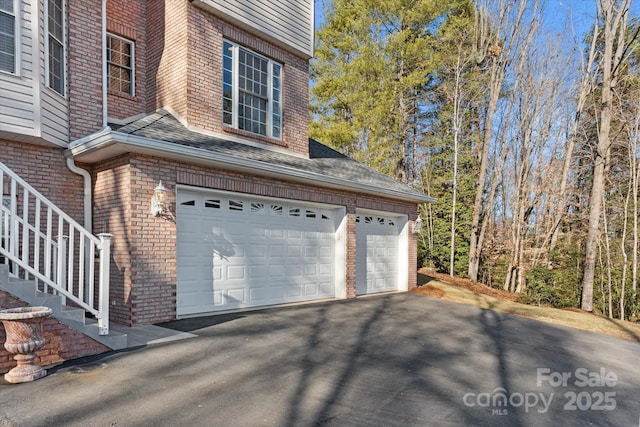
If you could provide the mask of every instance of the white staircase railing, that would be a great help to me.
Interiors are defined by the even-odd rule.
[[[110,234],[100,234],[96,237],[42,195],[2,163],[0,161],[0,187],[2,191],[2,205],[0,209],[0,264],[8,264],[11,276],[29,280],[35,280],[40,291],[60,295],[89,312],[97,319],[100,335],[109,335],[109,282]],[[96,255],[99,266],[96,270]]]

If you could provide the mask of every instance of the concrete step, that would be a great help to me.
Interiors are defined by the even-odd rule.
[[[9,270],[8,266],[0,264],[0,289],[7,291],[33,306],[37,305],[52,304],[59,305],[59,310],[54,312],[54,317],[70,327],[77,330],[114,350],[118,350],[130,347],[134,347],[156,343],[162,343],[182,339],[195,337],[195,335],[183,332],[178,332],[152,325],[130,327],[114,324],[110,324],[110,333],[107,337],[99,335],[99,330],[96,319],[86,316],[84,310],[76,307],[70,307],[60,303],[61,297],[43,293],[37,290],[34,282],[17,279],[9,277]],[[15,293],[25,294],[28,298],[20,297]],[[54,302],[56,298],[59,302]]]
[[[8,265],[0,264],[0,284],[9,282],[9,270]]]
[[[109,335],[100,335],[97,320],[90,318],[86,318],[86,310],[76,307],[68,306],[62,303],[63,299],[61,296],[47,293],[38,290],[35,281],[18,279],[8,276],[9,271],[8,266],[0,265],[0,289],[4,290],[24,301],[32,306],[45,306],[51,308],[53,312],[53,317],[72,328],[88,336],[114,350],[122,349],[127,347],[127,334],[111,330]]]
[[[64,305],[60,309],[59,315],[64,318],[76,321],[84,324],[86,319],[86,314],[85,310],[79,308],[71,307]]]

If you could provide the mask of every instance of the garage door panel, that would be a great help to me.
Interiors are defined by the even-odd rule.
[[[298,298],[304,296],[303,290],[303,286],[301,285],[296,284],[294,285],[290,285],[288,289],[288,297],[291,298]]]
[[[202,228],[201,224],[196,223],[191,219],[185,218],[184,220],[178,221],[178,227],[180,227],[182,231],[186,235],[197,235],[201,233]]]
[[[246,255],[252,259],[258,258],[262,258],[266,257],[267,253],[267,247],[266,243],[264,244],[255,243],[248,246],[247,250],[242,250],[238,257],[242,258]]]
[[[213,296],[213,305],[219,305],[223,303],[223,294],[221,290],[215,290],[212,292]]]
[[[292,244],[294,245],[288,245],[287,248],[287,255],[290,257],[300,257],[303,253],[303,249],[301,245],[297,244]]]
[[[279,244],[271,243],[268,247],[268,257],[272,259],[280,259],[284,256],[285,252],[285,248],[284,244]]]
[[[217,281],[222,280],[223,275],[223,271],[222,266],[218,265],[214,265],[212,269],[212,279],[214,283]],[[206,280],[206,277],[203,278]]]
[[[327,263],[323,263],[319,264],[319,269],[318,273],[322,276],[328,276],[333,274],[333,270],[332,265],[330,262],[325,262]]]
[[[331,293],[333,291],[334,285],[332,282],[324,282],[318,284],[318,290],[319,294],[324,295]]]
[[[242,287],[227,289],[226,295],[222,292],[223,296],[222,301],[222,305],[236,305],[244,303],[246,300],[245,293],[246,295],[246,289]]]
[[[302,236],[302,232],[298,230],[292,229],[294,230],[286,230],[286,237],[289,239],[300,239]]]
[[[193,204],[178,204],[177,220],[178,236],[178,315],[308,300],[335,296],[334,267],[336,212],[330,209],[323,210],[267,201],[253,201],[237,196],[227,197],[185,190],[178,192],[178,201]]]
[[[226,278],[230,280],[239,279],[245,279],[246,275],[244,266],[238,266],[231,265],[227,266],[227,273]]]
[[[264,278],[267,272],[267,266],[265,265],[252,265],[250,266],[249,267],[249,278],[252,279],[260,278]]]
[[[298,277],[302,276],[303,270],[301,265],[297,264],[288,264],[287,268],[289,276],[298,278]]]
[[[305,276],[309,276],[314,277],[316,276],[318,272],[317,265],[315,264],[305,264]]]
[[[250,224],[248,228],[248,233],[245,233],[247,232],[240,234],[243,235],[247,234],[252,238],[256,238],[254,239],[263,238],[268,236],[273,233],[271,232],[274,230],[267,230],[263,228],[262,227],[261,229],[259,224]],[[247,225],[243,226],[247,228]]]
[[[285,299],[287,292],[287,287],[283,285],[278,285],[261,288],[251,288],[250,292],[252,296],[251,301],[258,302],[256,301],[261,301],[267,304],[271,303],[273,301],[277,301]]]
[[[286,276],[286,266],[281,264],[279,265],[273,265],[269,266],[268,272],[269,274],[269,278],[276,278],[274,279],[282,278]]]
[[[185,280],[199,280],[201,277],[203,272],[201,270],[201,264],[194,262],[191,258],[189,259],[190,263],[189,264],[185,263],[182,267],[182,278]]]
[[[184,264],[182,265],[189,266],[198,266],[202,264],[202,262],[207,262],[208,259],[211,258],[211,255],[206,255],[194,250],[184,251]]]
[[[214,295],[210,292],[196,292],[192,293],[186,293],[182,295],[178,298],[178,302],[185,307],[197,307],[203,304],[208,305],[215,304]]]
[[[401,221],[397,218],[371,214],[373,215],[358,215],[356,222],[356,274],[357,294],[364,294],[394,290],[398,289],[399,222]]]
[[[263,236],[267,236],[271,238],[278,239],[283,239],[285,236],[285,230],[284,230],[280,228],[274,228],[267,230],[263,230]]]

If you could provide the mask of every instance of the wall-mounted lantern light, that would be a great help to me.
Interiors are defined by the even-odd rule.
[[[412,233],[415,234],[419,234],[422,229],[423,220],[422,220],[420,216],[418,216],[414,224],[412,224]]]
[[[156,217],[166,212],[166,190],[162,183],[161,179],[159,183],[155,189],[151,201],[151,214]]]

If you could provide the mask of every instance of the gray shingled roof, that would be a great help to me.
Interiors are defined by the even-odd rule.
[[[364,165],[313,139],[309,139],[309,159],[276,151],[227,140],[193,131],[187,128],[170,113],[164,110],[160,110],[114,130],[115,132],[139,137],[168,142],[220,154],[301,171],[318,175],[349,181],[356,184],[376,187],[406,195],[408,199],[426,201],[430,198],[418,190],[399,182]]]

